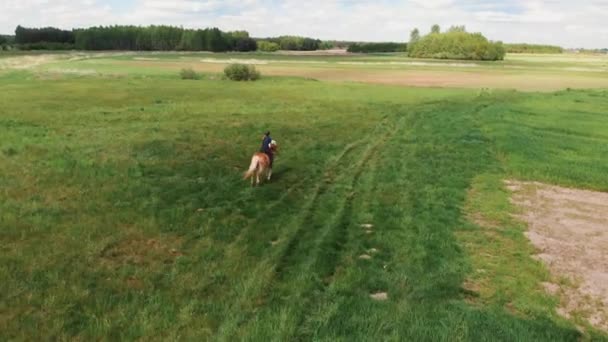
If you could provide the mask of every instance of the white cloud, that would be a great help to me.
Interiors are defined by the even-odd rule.
[[[0,15],[2,19],[0,22],[0,32],[5,33],[12,33],[17,25],[36,27],[53,26],[65,28],[69,28],[102,24],[106,24],[110,22],[113,15],[110,6],[90,0],[9,0],[0,0]]]
[[[216,26],[226,30],[245,29],[255,36],[272,36],[282,34],[295,34],[330,39],[365,40],[378,41],[385,40],[404,41],[408,39],[409,31],[415,27],[427,32],[431,25],[437,23],[445,28],[451,25],[466,25],[469,30],[482,32],[491,39],[509,42],[531,42],[557,44],[569,47],[608,47],[608,35],[605,20],[608,15],[608,0],[553,0],[549,1],[531,0],[410,0],[406,1],[386,0],[312,0],[308,1],[294,0],[130,0],[70,0],[0,0],[0,32],[11,33],[17,24],[28,26],[55,26],[65,28],[113,24],[168,24],[189,27],[201,27]]]

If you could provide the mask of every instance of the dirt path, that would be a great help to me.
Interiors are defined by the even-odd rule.
[[[522,209],[521,219],[528,223],[529,230],[526,235],[539,251],[538,258],[546,264],[556,280],[566,278],[566,282],[562,281],[557,284],[549,283],[545,284],[547,290],[562,297],[562,306],[559,313],[567,317],[574,313],[579,314],[588,319],[591,324],[608,332],[608,193],[571,189],[532,182],[507,181],[507,186],[513,193],[512,201]]]

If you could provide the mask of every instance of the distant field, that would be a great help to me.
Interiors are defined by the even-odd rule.
[[[89,74],[93,73],[108,74],[172,75],[186,66],[205,73],[219,73],[228,63],[237,62],[255,64],[265,75],[302,77],[335,82],[362,82],[366,83],[410,86],[513,89],[528,91],[553,91],[568,88],[608,88],[608,55],[579,55],[571,54],[549,55],[530,55],[522,54],[508,55],[505,62],[471,62],[411,59],[398,54],[355,55],[337,54],[281,54],[245,53],[219,54],[205,53],[64,53],[50,55],[38,55],[29,57],[28,63],[39,72]],[[0,69],[10,67],[11,58],[0,63]],[[15,57],[15,63],[22,63],[24,57]]]
[[[9,56],[0,60],[0,340],[152,340],[489,341],[608,341],[606,333],[593,326],[585,310],[572,311],[568,319],[559,314],[561,298],[544,290],[545,281],[572,287],[533,257],[537,253],[525,237],[526,225],[517,219],[503,180],[512,178],[608,192],[608,82],[605,57],[510,56],[504,63],[470,63],[412,60],[396,55],[316,56],[119,53]],[[241,177],[267,128],[281,145],[272,182],[253,189]],[[222,80],[217,73],[229,59],[255,60],[265,77],[256,82],[240,83]],[[203,80],[179,80],[178,70],[190,66],[205,72]],[[523,92],[498,88],[544,91]],[[431,85],[445,88],[407,87]]]

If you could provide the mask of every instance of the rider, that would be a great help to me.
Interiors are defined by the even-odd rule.
[[[262,145],[260,151],[267,154],[270,160],[270,167],[272,167],[274,157],[273,152],[270,147],[270,145],[273,140],[270,136],[270,132],[268,130],[263,137],[263,140]]]

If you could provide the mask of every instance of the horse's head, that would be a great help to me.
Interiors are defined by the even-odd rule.
[[[272,140],[269,145],[270,149],[273,153],[276,153],[278,150],[278,145],[276,141],[274,140]]]

